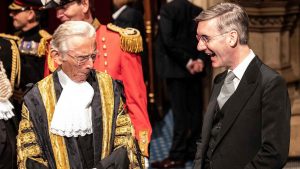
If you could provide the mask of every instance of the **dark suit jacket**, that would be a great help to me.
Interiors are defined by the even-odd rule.
[[[116,25],[123,28],[130,27],[138,29],[141,33],[143,38],[145,38],[145,29],[143,15],[141,12],[131,7],[127,6],[113,22]]]
[[[279,169],[283,167],[288,157],[290,136],[290,122],[291,108],[286,86],[284,79],[280,75],[264,64],[256,56],[251,62],[245,72],[235,92],[222,108],[224,114],[223,125],[218,136],[215,147],[212,151],[211,166],[215,169]],[[197,151],[195,159],[194,168],[198,169],[202,168],[205,155],[210,137],[210,133],[212,126],[213,116],[217,102],[217,98],[226,75],[226,71],[217,76],[214,81],[212,94],[204,120],[202,132],[202,141],[198,143]]]
[[[190,59],[195,59],[200,58],[204,60],[205,59],[205,55],[197,50],[196,29],[197,24],[194,20],[195,17],[199,15],[202,9],[194,5],[187,0],[175,0],[171,2],[166,4],[161,8],[160,15],[158,35],[155,44],[156,68],[158,75],[164,78],[178,78],[189,77],[192,75],[187,71],[186,65]]]

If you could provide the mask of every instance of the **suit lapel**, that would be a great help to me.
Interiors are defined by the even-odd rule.
[[[216,142],[216,146],[217,146],[231,126],[232,126],[235,120],[238,116],[244,107],[250,97],[255,90],[257,86],[257,81],[259,74],[259,68],[261,64],[260,60],[256,57],[250,62],[250,63],[243,76],[241,80],[237,89],[224,105],[221,111],[223,111],[224,115],[224,118],[222,123],[223,125]]]

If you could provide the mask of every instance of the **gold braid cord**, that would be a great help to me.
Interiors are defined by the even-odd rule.
[[[6,72],[1,61],[0,62],[0,101],[4,101],[8,100],[11,96],[12,94],[12,88],[10,83],[8,79],[7,78]]]
[[[20,41],[21,40],[18,36],[12,35],[1,33],[0,32],[0,36],[6,38],[7,39],[11,39],[15,41]]]
[[[137,156],[141,156],[140,157],[142,161],[143,168],[145,168],[144,164],[144,159],[141,155],[137,153],[137,148],[135,142],[136,141],[134,135],[134,129],[129,116],[126,111],[124,107],[123,103],[121,103],[119,108],[119,112],[120,112],[117,117],[116,126],[115,136],[114,145],[114,150],[115,150],[121,147],[126,147],[128,155],[129,161],[130,159],[130,164],[129,168],[132,169],[140,169],[139,162],[138,164]]]
[[[29,119],[29,112],[26,106],[23,103],[22,110],[22,119],[19,126],[19,130],[17,138],[17,152],[18,168],[21,169],[26,169],[26,163],[27,159],[30,159],[42,164],[46,166],[48,166],[48,165],[47,161],[41,158],[42,157],[41,153],[41,149],[36,140],[37,139],[32,126],[33,126]]]
[[[14,42],[16,41],[10,40],[11,44],[12,56],[12,60],[11,73],[10,82],[12,86],[12,89],[14,89],[14,85],[16,85],[18,87],[20,83],[21,71],[20,54],[16,43]],[[15,82],[16,78],[18,78],[16,84]]]
[[[108,29],[112,31],[117,32],[120,34],[121,38],[121,49],[124,51],[131,53],[139,53],[143,51],[143,45],[142,38],[139,31],[137,29],[131,28],[125,28],[125,29],[109,23],[107,26]]]
[[[20,43],[21,39],[18,37],[13,35],[5,34],[1,33],[0,36],[10,41],[11,45],[12,57],[11,55],[12,60],[11,71],[10,81],[12,88],[13,91],[16,84],[17,88],[18,87],[20,82],[21,72],[20,55],[19,50],[17,44],[18,43]],[[18,78],[17,81],[18,82],[15,82],[16,78]]]

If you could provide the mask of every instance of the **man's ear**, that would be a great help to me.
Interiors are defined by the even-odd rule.
[[[31,22],[35,21],[35,17],[36,17],[34,10],[29,10],[27,11],[28,15],[28,21]]]
[[[86,13],[89,11],[90,5],[89,0],[82,0],[81,3],[83,12]]]
[[[228,33],[229,35],[229,39],[228,40],[231,47],[233,47],[237,45],[239,39],[237,31],[233,30]]]
[[[55,50],[51,50],[51,54],[50,52],[52,59],[53,57],[54,62],[58,65],[62,65],[63,60],[62,56],[63,57],[60,53],[57,53],[59,52]]]

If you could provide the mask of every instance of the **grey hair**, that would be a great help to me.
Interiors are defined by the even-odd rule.
[[[66,21],[57,28],[54,33],[52,37],[52,39],[50,43],[51,50],[56,50],[60,52],[66,52],[68,51],[70,47],[70,43],[74,37],[93,38],[96,36],[95,30],[93,26],[90,24],[84,21]]]
[[[237,32],[239,36],[239,40],[240,44],[247,44],[248,42],[248,35],[249,19],[247,14],[244,9],[240,6],[236,4],[232,3],[220,3],[214,6],[213,6],[208,9],[201,12],[195,19],[196,22],[206,21],[211,19],[218,18],[218,24],[217,22],[218,30],[222,33],[228,32],[232,30],[238,31]]]

